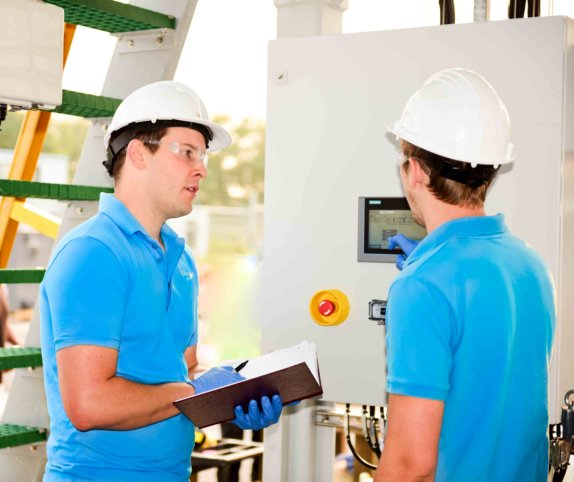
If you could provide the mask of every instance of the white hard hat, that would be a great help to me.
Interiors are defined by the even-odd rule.
[[[104,142],[107,147],[112,133],[134,123],[155,123],[159,121],[176,121],[193,123],[208,127],[212,131],[213,136],[206,151],[213,151],[227,147],[231,144],[231,137],[225,129],[217,124],[210,121],[205,106],[197,94],[185,84],[173,81],[160,81],[143,86],[126,97],[117,109],[104,137]]]
[[[508,112],[502,101],[490,83],[480,75],[470,70],[458,68],[441,70],[429,78],[420,89],[411,96],[406,105],[399,120],[388,127],[397,137],[428,151],[450,159],[476,164],[489,165],[499,165],[512,162],[515,157],[514,146],[510,141],[510,122]]]

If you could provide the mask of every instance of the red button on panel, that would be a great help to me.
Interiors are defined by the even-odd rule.
[[[318,308],[319,312],[324,316],[330,316],[335,310],[335,305],[332,301],[328,300],[323,300],[319,303]]]

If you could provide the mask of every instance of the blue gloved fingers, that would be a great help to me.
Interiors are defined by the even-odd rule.
[[[246,414],[241,406],[236,406],[234,411],[235,415],[235,420],[234,418],[233,423],[243,430],[260,430],[262,424],[259,419],[260,419],[259,410],[256,400],[250,400],[247,413]]]
[[[398,247],[403,250],[404,253],[408,256],[416,246],[419,242],[406,237],[404,234],[400,233],[399,234],[392,236],[387,239],[388,243],[388,249],[394,249]]]
[[[279,419],[282,412],[282,408],[283,404],[280,395],[276,394],[274,394],[271,401],[273,411],[274,413],[273,414],[272,423],[277,423]]]
[[[268,396],[263,396],[260,401],[261,410],[256,400],[249,400],[247,415],[241,406],[235,407],[235,418],[233,421],[236,425],[244,430],[259,430],[270,426],[278,421],[282,411],[282,401],[280,396],[276,394],[270,400]]]
[[[420,241],[407,238],[404,234],[400,233],[399,234],[392,236],[387,239],[388,243],[388,249],[394,249],[398,247],[402,250],[404,254],[397,255],[396,267],[400,270],[402,270],[407,258],[418,245]]]
[[[212,368],[194,380],[189,383],[194,387],[196,394],[211,390],[245,379],[231,367],[227,366],[222,367],[216,367]]]
[[[239,406],[236,406],[234,410],[235,416],[235,420],[234,418],[233,423],[243,430],[247,430],[249,429],[248,424],[249,426],[249,423],[245,415],[244,411],[242,407],[238,405]]]
[[[387,239],[388,244],[387,249],[391,250],[396,248],[399,247],[400,247],[398,242],[397,239],[399,235],[395,235],[388,238]]]
[[[248,407],[248,413],[247,418],[250,423],[252,427],[258,427],[256,428],[251,428],[254,430],[260,429],[263,422],[263,414],[264,413],[260,412],[258,404],[256,400],[250,400]]]
[[[262,423],[266,426],[272,423],[275,423],[274,419],[275,417],[275,412],[274,408],[271,403],[271,402],[267,396],[263,396],[261,399],[262,414],[261,419]]]
[[[261,399],[262,415],[261,420],[263,424],[263,428],[267,427],[275,423],[278,421],[282,411],[282,402],[281,397],[277,394],[275,394],[270,401],[268,396],[263,396]]]

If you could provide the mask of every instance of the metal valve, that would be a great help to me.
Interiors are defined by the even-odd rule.
[[[566,470],[569,464],[569,460],[572,452],[574,432],[574,401],[572,398],[574,395],[574,390],[571,390],[566,393],[561,413],[561,423],[550,425],[549,429],[550,447],[550,474],[548,480],[554,482],[561,482],[564,478]]]

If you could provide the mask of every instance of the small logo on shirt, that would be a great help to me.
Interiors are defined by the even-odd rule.
[[[194,273],[190,271],[182,264],[180,264],[179,267],[180,274],[188,281],[193,279],[194,277]]]

